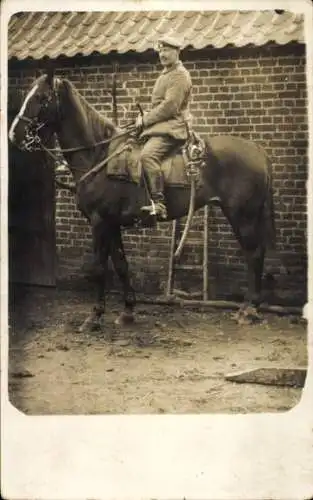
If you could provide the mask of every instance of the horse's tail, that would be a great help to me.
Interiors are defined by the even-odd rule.
[[[274,259],[278,259],[279,270],[278,273],[281,274],[286,275],[290,274],[290,270],[288,268],[288,264],[282,256],[277,252],[276,245],[276,235],[275,212],[274,200],[273,193],[272,164],[268,156],[266,154],[267,170],[267,187],[265,199],[263,207],[264,227],[264,234],[266,246],[268,251],[268,255]],[[274,277],[274,272],[266,272],[266,278],[276,281]]]
[[[267,182],[265,198],[263,208],[265,239],[267,248],[274,250],[276,249],[276,232],[275,215],[275,211],[273,195],[272,162],[266,154],[267,168]]]

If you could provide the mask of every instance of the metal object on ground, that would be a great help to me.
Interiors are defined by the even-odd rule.
[[[300,387],[300,388],[304,387],[307,372],[306,368],[296,368],[264,367],[224,375],[224,378],[229,381],[240,383],[245,383],[280,386]]]

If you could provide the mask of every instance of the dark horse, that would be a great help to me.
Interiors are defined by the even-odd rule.
[[[119,321],[132,321],[136,298],[130,282],[127,262],[121,236],[121,227],[134,224],[140,215],[140,207],[146,202],[147,192],[143,186],[107,177],[105,166],[86,176],[90,169],[102,163],[114,149],[120,146],[127,136],[109,120],[104,117],[91,106],[68,80],[55,78],[52,74],[45,74],[36,79],[25,99],[19,113],[11,124],[9,139],[21,149],[29,149],[32,142],[37,139],[37,146],[46,150],[51,155],[53,150],[48,151],[45,145],[54,132],[76,182],[76,194],[78,207],[91,224],[96,271],[94,277],[97,289],[97,303],[82,327],[97,328],[104,314],[105,298],[105,282],[109,256],[123,285],[125,310],[119,316]],[[247,260],[248,272],[248,289],[244,306],[257,308],[260,303],[261,287],[265,250],[274,246],[275,240],[271,178],[271,165],[264,149],[249,140],[231,136],[215,136],[204,139],[204,165],[201,171],[202,181],[196,192],[195,203],[196,210],[209,203],[212,197],[218,197],[223,212],[230,224]],[[167,186],[166,199],[169,221],[187,215],[191,190]]]

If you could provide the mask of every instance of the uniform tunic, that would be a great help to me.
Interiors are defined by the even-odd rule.
[[[144,137],[158,135],[169,135],[175,139],[182,140],[187,139],[186,119],[189,117],[188,107],[192,85],[190,75],[186,68],[183,65],[179,60],[175,66],[169,69],[165,68],[156,81],[152,93],[151,110],[144,114],[143,120],[144,126],[144,130],[141,136]]]

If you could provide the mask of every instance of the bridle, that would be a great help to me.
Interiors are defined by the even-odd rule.
[[[45,151],[54,161],[59,162],[57,154],[70,153],[93,149],[102,145],[109,144],[114,139],[131,134],[134,130],[134,124],[131,123],[123,127],[123,131],[109,138],[104,139],[90,145],[79,146],[71,148],[61,149],[63,148],[49,148],[44,145],[38,131],[48,125],[49,121],[40,121],[37,117],[32,119],[22,115],[18,115],[19,119],[26,122],[28,126],[26,128],[25,137],[22,143],[23,149],[29,152],[38,151]],[[61,80],[57,78],[53,78],[52,92],[49,93],[46,100],[42,102],[39,114],[44,110],[48,110],[49,106],[54,100],[56,104],[56,123],[58,123],[61,117],[59,90],[61,84]]]
[[[71,153],[93,149],[101,145],[109,144],[114,139],[134,133],[135,128],[133,123],[127,124],[123,131],[111,137],[92,144],[65,149],[59,148],[48,148],[43,142],[38,132],[49,124],[49,120],[41,121],[38,117],[30,118],[19,113],[17,116],[18,119],[26,122],[25,136],[21,144],[23,150],[29,152],[42,151],[46,153],[53,159],[56,164],[60,163],[60,158],[57,154]],[[46,99],[42,103],[38,115],[43,111],[49,109],[49,106],[54,100],[56,105],[56,116],[55,121],[57,125],[60,121],[61,117],[59,90],[61,84],[61,80],[57,78],[53,78],[52,91],[48,94]],[[111,158],[120,154],[130,146],[126,143],[103,160],[82,176],[81,180],[85,180],[99,171],[106,165]],[[60,182],[61,187],[65,187],[71,190],[73,188]],[[75,170],[85,172],[85,170],[75,166]]]
[[[21,145],[23,150],[30,152],[41,150],[43,145],[41,138],[39,134],[40,129],[46,126],[46,122],[40,122],[36,119],[31,119],[27,117],[23,116],[19,116],[19,120],[25,121],[27,125],[25,131],[25,137]]]
[[[28,152],[32,152],[41,150],[45,150],[49,149],[43,145],[42,140],[39,134],[40,130],[48,125],[48,120],[44,121],[40,121],[38,117],[30,118],[19,113],[16,117],[20,120],[26,122],[25,137],[21,145],[23,149]],[[57,118],[60,117],[60,110],[59,97],[58,90],[61,83],[59,79],[53,79],[52,92],[49,92],[46,99],[41,103],[39,114],[43,111],[48,110],[51,103],[55,100],[56,106],[56,114]]]

